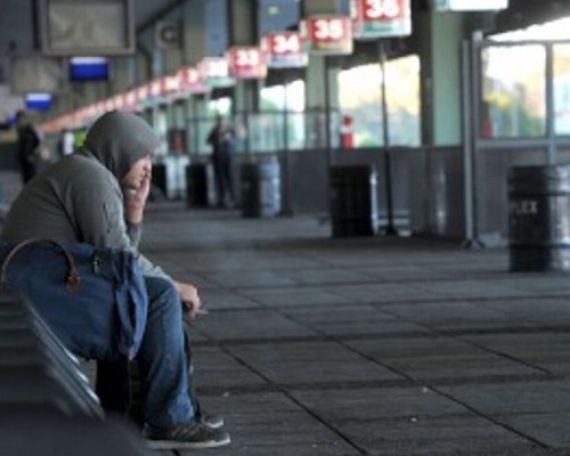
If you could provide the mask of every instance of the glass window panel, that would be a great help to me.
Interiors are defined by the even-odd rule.
[[[546,134],[545,65],[546,57],[545,45],[530,44],[528,45],[498,46],[486,48],[482,52],[482,71],[483,77],[480,128],[480,135],[485,138],[539,137]]]
[[[375,147],[383,145],[381,98],[381,73],[379,64],[369,64],[338,72],[338,81],[339,103],[342,114],[353,118],[354,147]]]
[[[388,126],[389,142],[391,146],[419,146],[421,141],[420,84],[420,60],[417,55],[409,56],[389,61],[386,65],[386,81],[387,85],[386,94],[388,113]]]
[[[252,114],[248,116],[249,133],[249,144],[251,152],[272,152],[284,150],[284,111],[274,111],[272,112],[265,112],[257,114]]]
[[[306,102],[305,93],[305,82],[300,79],[285,85],[286,107],[288,113],[286,131],[287,129],[287,148],[290,150],[302,150],[306,149],[306,133],[305,128],[306,122],[305,117],[305,106]]]
[[[296,80],[286,84],[261,89],[261,99],[262,113],[250,116],[248,121],[249,129],[252,133],[250,139],[250,149],[255,152],[271,152],[283,150],[300,150],[306,148],[306,117],[304,112],[305,108],[305,85],[303,80]]]
[[[211,130],[214,126],[214,119],[207,118],[209,119],[200,118],[195,121],[190,123],[190,137],[194,138],[195,151],[192,151],[198,154],[210,154],[212,151],[212,147],[206,141]]]
[[[353,118],[354,141],[355,147],[375,147],[382,146],[384,142],[381,92],[382,76],[379,64],[368,64],[339,72],[339,103],[342,114]],[[417,55],[412,55],[386,62],[386,99],[388,115],[389,146],[414,146],[420,144],[420,61]]]
[[[553,61],[554,65],[553,76],[553,88],[554,128],[555,134],[560,135],[570,135],[570,44],[557,44],[553,46]]]

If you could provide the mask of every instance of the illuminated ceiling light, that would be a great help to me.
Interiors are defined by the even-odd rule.
[[[276,15],[280,13],[280,9],[279,6],[275,5],[272,5],[268,7],[268,13],[271,15]]]

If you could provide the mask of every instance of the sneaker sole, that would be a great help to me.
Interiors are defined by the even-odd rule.
[[[223,428],[225,424],[223,420],[218,422],[213,423],[209,423],[206,421],[199,421],[205,426],[206,426],[211,429],[219,429]]]
[[[189,442],[170,440],[146,440],[147,446],[152,449],[157,450],[164,450],[187,449],[203,449],[219,447],[227,445],[231,442],[229,435],[226,439],[217,441]]]

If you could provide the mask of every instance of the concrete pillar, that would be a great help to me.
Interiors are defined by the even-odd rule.
[[[193,0],[184,3],[182,12],[183,30],[182,57],[182,64],[187,65],[196,66],[205,56],[221,56],[228,46],[227,14],[226,0]]]
[[[228,47],[237,46],[259,45],[259,21],[258,0],[226,0],[229,42]],[[260,90],[262,82],[259,80],[238,80],[234,89],[234,93],[232,103],[232,111],[249,113],[258,111],[260,102]]]
[[[182,12],[183,24],[182,61],[183,65],[196,66],[204,57],[218,55],[227,47],[227,27],[224,15],[226,10],[225,0],[193,0],[184,3]],[[199,94],[190,96],[185,102],[186,121],[188,126],[188,147],[191,154],[197,154],[200,149],[199,120],[206,117],[207,96]]]
[[[305,80],[306,108],[309,113],[307,120],[307,142],[309,147],[323,147],[332,145],[328,141],[334,141],[333,137],[327,135],[332,118],[325,110],[326,108],[330,112],[336,110],[339,105],[338,82],[337,78],[339,70],[334,58],[328,56],[310,55]],[[342,14],[342,6],[340,0],[304,0],[301,4],[301,11],[302,17],[323,14]]]
[[[120,57],[113,60],[112,80],[110,80],[111,86],[110,90],[112,94],[123,93],[134,85],[132,67],[135,58],[131,56],[127,57]]]
[[[464,32],[463,22],[465,17],[459,13],[445,13],[430,11],[420,13],[419,23],[421,69],[422,123],[422,143],[426,145],[458,145],[461,141],[461,63],[461,44]]]

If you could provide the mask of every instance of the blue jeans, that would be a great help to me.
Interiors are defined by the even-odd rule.
[[[166,428],[187,422],[200,413],[198,403],[193,390],[190,369],[190,347],[184,331],[182,316],[182,307],[178,293],[170,281],[159,278],[145,278],[149,302],[148,320],[140,349],[137,358],[141,387],[142,419],[153,427]],[[109,411],[124,412],[129,389],[127,385],[129,381],[126,360],[115,362],[99,362],[97,369],[97,381],[96,390],[100,397],[103,407]]]

